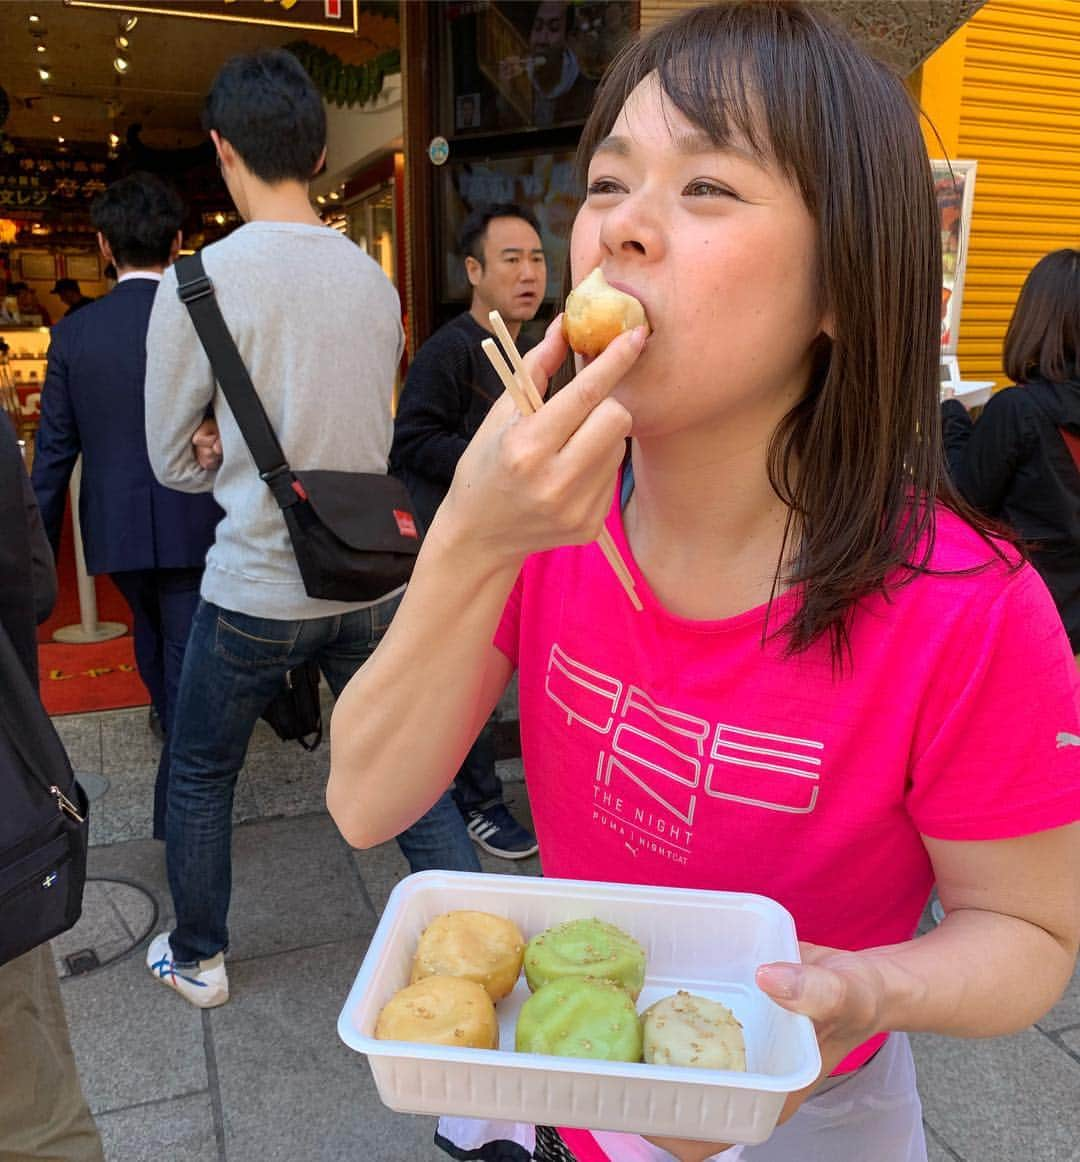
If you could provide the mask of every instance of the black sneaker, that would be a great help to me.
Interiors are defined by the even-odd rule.
[[[466,818],[467,831],[474,842],[491,855],[512,860],[522,859],[532,855],[539,849],[534,836],[515,820],[503,803],[497,803],[489,807],[469,812]]]

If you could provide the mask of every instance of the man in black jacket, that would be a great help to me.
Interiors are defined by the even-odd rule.
[[[44,943],[0,967],[0,1159],[63,1159],[67,1162],[103,1162],[102,1145],[79,1084],[50,944]],[[53,561],[11,424],[0,416],[0,625],[11,641],[26,673],[36,686],[38,675],[35,625],[48,617],[56,598],[56,581]],[[12,680],[0,673],[0,690]]]
[[[451,484],[457,462],[503,387],[480,346],[492,333],[488,314],[498,309],[516,343],[523,324],[535,316],[544,298],[547,270],[538,224],[531,212],[516,204],[505,203],[474,209],[463,225],[458,245],[472,289],[471,307],[442,327],[423,345],[409,369],[396,416],[389,470],[407,484],[422,522],[428,527]],[[521,859],[537,851],[536,839],[510,815],[503,801],[501,783],[494,770],[494,748],[490,728],[486,726],[466,757],[454,783],[453,796],[465,818],[470,836],[482,849],[502,858]]]

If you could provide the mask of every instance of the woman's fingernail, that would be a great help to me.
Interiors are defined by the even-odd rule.
[[[797,999],[801,990],[802,980],[802,974],[799,968],[793,966],[779,965],[774,965],[759,969],[759,983],[767,987],[767,991],[773,995],[782,999],[791,1000]]]

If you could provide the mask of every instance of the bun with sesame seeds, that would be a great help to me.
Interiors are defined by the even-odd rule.
[[[456,976],[475,981],[485,988],[493,1002],[498,1002],[512,991],[520,973],[525,945],[524,937],[517,925],[506,917],[485,912],[462,910],[442,914],[430,923],[420,937],[412,965],[411,982],[416,982],[431,976]]]
[[[637,1062],[641,1060],[642,1031],[633,1000],[625,990],[607,981],[577,977],[552,980],[535,991],[525,1002],[519,1014],[515,1034],[515,1044],[518,1052],[613,1061]]]
[[[646,1063],[689,1067],[743,1071],[747,1069],[742,1027],[729,1009],[722,1003],[681,991],[654,1003],[643,1014],[643,1056]]]
[[[494,1049],[498,1047],[499,1030],[493,1002],[481,984],[459,977],[430,976],[395,993],[379,1013],[374,1033],[377,1039],[459,1047]]]
[[[577,919],[551,927],[531,939],[525,948],[524,967],[529,988],[534,991],[550,981],[570,977],[584,977],[609,981],[623,987],[635,1001],[645,982],[645,950],[635,939],[616,926],[597,919]]]

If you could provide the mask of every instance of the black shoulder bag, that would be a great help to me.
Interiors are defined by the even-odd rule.
[[[310,597],[350,602],[377,600],[408,580],[420,548],[421,532],[407,489],[399,480],[385,474],[314,470],[294,471],[288,463],[217,304],[212,282],[206,276],[200,253],[177,261],[178,296],[187,308],[217,380],[230,406],[259,471],[283,513],[306,592]]]
[[[3,676],[3,690],[0,699],[0,965],[8,962],[72,927],[81,915],[88,841],[87,799],[73,774],[67,754],[3,626],[0,626],[0,672]]]

